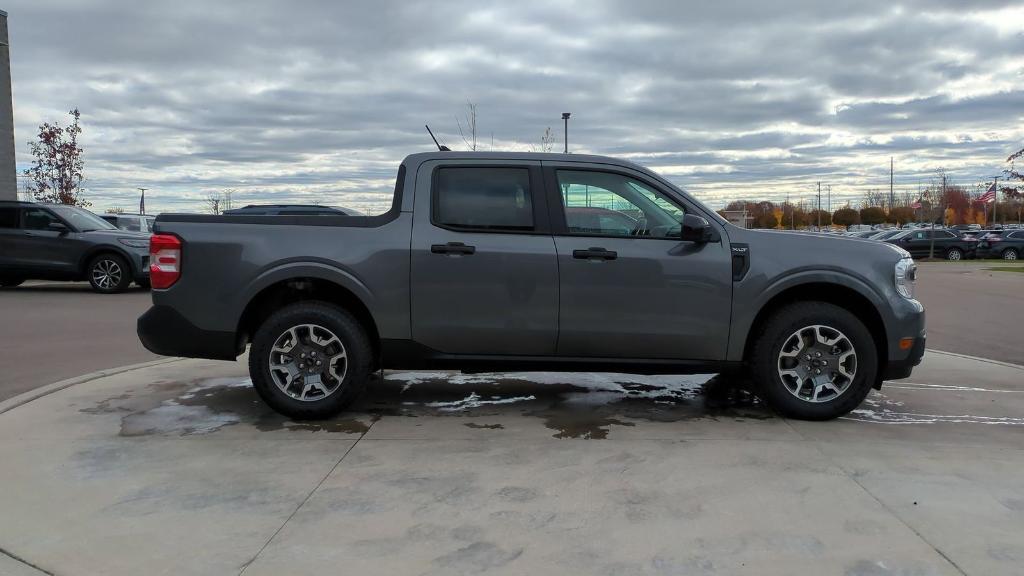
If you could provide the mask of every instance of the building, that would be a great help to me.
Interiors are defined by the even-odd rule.
[[[15,148],[13,114],[13,107],[9,50],[7,13],[0,9],[0,200],[18,200],[15,154]]]
[[[742,228],[748,228],[750,221],[754,218],[745,210],[724,210],[719,212],[723,217],[727,219],[730,223]]]

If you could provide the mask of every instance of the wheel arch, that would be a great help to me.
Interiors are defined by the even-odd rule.
[[[789,285],[779,289],[761,305],[745,337],[741,356],[745,361],[753,348],[755,340],[761,333],[763,326],[773,314],[790,303],[815,301],[828,303],[850,311],[862,321],[872,335],[878,358],[878,366],[885,366],[889,357],[888,335],[885,323],[879,311],[879,302],[876,295],[864,289],[858,290],[850,285],[822,279],[809,279],[806,281]]]
[[[91,247],[83,253],[79,261],[78,269],[79,273],[82,277],[88,277],[88,272],[87,268],[90,262],[98,256],[109,253],[119,256],[126,261],[131,276],[133,277],[139,274],[140,270],[135,270],[133,260],[127,251],[116,246],[105,244]]]
[[[321,301],[337,305],[353,315],[364,327],[374,349],[374,358],[380,357],[380,334],[377,322],[367,302],[366,295],[362,295],[347,282],[332,278],[328,278],[323,274],[309,274],[310,270],[303,274],[298,270],[292,270],[293,274],[268,280],[252,290],[239,317],[236,332],[239,350],[243,348],[264,320],[277,310],[294,302],[307,301]]]

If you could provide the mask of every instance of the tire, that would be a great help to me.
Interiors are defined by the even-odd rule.
[[[131,274],[131,269],[127,261],[119,255],[111,253],[104,253],[93,258],[86,267],[86,275],[94,291],[107,294],[120,292],[128,288],[132,281]]]
[[[353,402],[365,389],[373,358],[372,346],[365,329],[353,316],[340,307],[322,302],[308,301],[289,305],[272,314],[259,328],[253,337],[249,358],[250,377],[258,394],[275,411],[297,420],[325,419],[336,415]],[[301,358],[325,358],[319,368]],[[325,344],[332,336],[338,343]],[[338,344],[344,357],[339,356]],[[329,359],[338,358],[332,365]],[[272,362],[278,369],[271,369]]]
[[[763,330],[748,359],[749,368],[759,396],[783,416],[806,420],[829,420],[846,414],[860,405],[875,383],[878,371],[878,356],[874,341],[867,327],[851,312],[832,304],[812,301],[790,304],[774,313],[763,326]],[[829,347],[814,339],[818,352],[806,347],[795,358],[801,365],[784,377],[780,372],[785,368],[790,368],[794,358],[790,356],[805,336],[823,335],[828,342],[838,334],[846,339]],[[832,374],[832,389],[821,388],[812,380],[801,380],[797,374],[813,374],[813,369],[820,369]],[[830,371],[842,362],[844,372],[854,377],[848,379],[837,371]],[[824,360],[831,362],[818,368],[810,368],[809,363]],[[850,349],[855,356],[843,358]],[[822,351],[824,356],[816,357]]]
[[[946,253],[946,259],[950,261],[959,261],[963,259],[963,252],[958,248],[950,248]]]
[[[1004,250],[1002,254],[1002,259],[1010,261],[1017,261],[1019,254],[1015,248],[1009,248]]]
[[[16,287],[20,285],[24,282],[24,279],[0,279],[0,288],[12,288]]]

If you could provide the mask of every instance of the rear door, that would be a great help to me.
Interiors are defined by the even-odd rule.
[[[558,271],[554,243],[550,234],[540,162],[452,160],[427,161],[418,170],[415,197],[411,259],[411,312],[413,340],[437,351],[452,354],[526,355],[549,355],[555,352],[558,306]]]
[[[725,357],[729,333],[732,290],[732,270],[730,249],[720,229],[721,241],[706,243],[685,242],[678,239],[681,218],[689,211],[701,214],[682,197],[640,172],[600,165],[544,162],[560,275],[559,337],[557,351],[560,356],[648,359],[719,360]]]

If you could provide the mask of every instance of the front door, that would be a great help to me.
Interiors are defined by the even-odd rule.
[[[545,178],[550,183],[549,196],[557,207],[551,213],[559,264],[560,286],[559,355],[651,359],[721,360],[725,358],[731,309],[732,284],[730,251],[725,239],[705,244],[679,241],[681,219],[688,209],[684,199],[638,173],[613,172],[597,167],[588,170],[568,165],[549,167],[545,161]]]
[[[412,247],[411,280],[412,337],[417,342],[444,354],[526,355],[549,355],[555,352],[558,311],[558,271],[554,243],[549,230],[540,163],[506,162],[438,161],[424,164],[417,175]]]
[[[76,243],[78,233],[68,228],[63,231],[52,230],[50,224],[66,224],[51,211],[41,207],[24,207],[22,211],[22,232],[19,243],[20,257],[25,267],[47,273],[74,273],[78,267]]]

